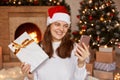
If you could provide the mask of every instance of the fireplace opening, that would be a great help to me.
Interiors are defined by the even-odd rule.
[[[33,39],[34,39],[35,42],[39,43],[41,41],[42,35],[40,30],[37,25],[36,25],[33,23],[24,23],[19,26],[18,27],[15,32],[15,36],[14,37],[15,39],[19,37],[20,35],[26,31],[31,37]]]

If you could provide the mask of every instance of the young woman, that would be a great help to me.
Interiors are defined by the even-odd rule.
[[[87,74],[85,66],[85,61],[88,56],[89,58],[89,54],[90,54],[87,46],[83,43],[81,47],[79,44],[75,43],[74,44],[72,40],[70,40],[70,35],[69,31],[70,27],[70,16],[69,16],[65,7],[61,6],[57,6],[50,8],[48,11],[49,16],[47,19],[47,25],[48,25],[44,35],[43,41],[42,41],[41,45],[43,49],[49,57],[49,59],[39,66],[33,73],[29,73],[30,69],[30,65],[28,64],[24,64],[24,62],[21,66],[21,69],[24,74],[26,74],[26,76],[25,80],[85,80],[86,74]]]

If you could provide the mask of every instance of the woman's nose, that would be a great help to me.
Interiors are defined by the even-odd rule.
[[[60,30],[63,31],[64,29],[64,27],[62,26],[60,26]]]

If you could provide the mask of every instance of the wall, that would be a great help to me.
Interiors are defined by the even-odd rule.
[[[71,16],[72,22],[71,27],[72,31],[77,30],[78,26],[77,28],[77,24],[79,20],[76,16],[80,13],[78,11],[80,8],[80,4],[79,4],[81,0],[66,0],[66,4],[67,2],[70,6],[71,10]]]
[[[119,18],[120,16],[120,0],[114,0],[116,7],[119,12]]]

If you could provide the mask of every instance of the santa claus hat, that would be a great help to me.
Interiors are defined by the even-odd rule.
[[[59,20],[64,21],[69,24],[71,23],[70,20],[70,14],[69,16],[68,12],[64,6],[55,6],[50,8],[49,7],[48,12],[47,25],[48,25],[54,22]]]

